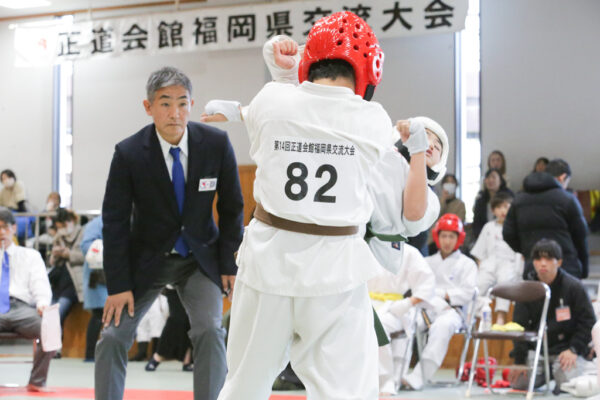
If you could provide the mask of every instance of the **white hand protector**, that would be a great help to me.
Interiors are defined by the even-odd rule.
[[[410,154],[412,155],[417,153],[426,151],[429,146],[427,136],[423,122],[413,118],[408,119],[410,126],[409,131],[410,135],[408,140],[404,144],[407,148]]]
[[[284,35],[276,35],[264,44],[263,49],[263,57],[271,75],[272,79],[276,82],[285,83],[289,83],[297,85],[299,84],[298,75],[298,68],[303,48],[299,48],[298,52],[295,56],[295,66],[290,69],[284,69],[275,64],[274,56],[273,43],[292,38]]]
[[[209,115],[222,114],[226,117],[228,121],[237,122],[241,121],[241,112],[240,108],[241,106],[240,102],[235,101],[221,100],[210,100],[205,107],[205,113]]]
[[[412,306],[413,306],[411,301],[410,298],[405,298],[405,299],[393,302],[390,307],[389,310],[393,315],[399,318],[400,317],[410,310]]]

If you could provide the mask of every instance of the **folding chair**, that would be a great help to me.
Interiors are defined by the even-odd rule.
[[[487,330],[483,330],[483,321],[480,321],[478,330],[472,334],[475,341],[472,364],[469,377],[469,382],[465,397],[470,397],[473,380],[477,366],[485,366],[487,386],[491,393],[496,393],[491,386],[489,371],[489,364],[487,340],[507,340],[531,342],[536,342],[534,362],[531,367],[516,366],[496,365],[497,369],[507,368],[512,369],[531,369],[526,400],[532,400],[534,387],[542,343],[544,352],[544,364],[546,383],[546,395],[549,391],[549,383],[550,379],[547,338],[546,333],[546,319],[550,297],[550,289],[545,283],[534,281],[525,281],[517,283],[497,285],[488,291],[488,298],[498,297],[521,303],[544,300],[543,308],[540,318],[538,331],[506,332]],[[480,340],[483,340],[485,364],[476,364]]]
[[[463,319],[463,325],[455,331],[455,335],[457,334],[464,335],[464,341],[459,364],[459,368],[455,379],[448,381],[437,381],[429,380],[429,384],[434,386],[451,387],[460,384],[463,373],[469,346],[472,336],[473,330],[476,320],[477,302],[479,294],[479,290],[475,286],[472,298],[467,307],[467,312]],[[426,340],[425,336],[429,335],[427,330],[423,335],[417,334],[417,347],[419,358],[420,359]]]
[[[24,337],[19,334],[15,332],[0,332],[0,342],[5,341],[11,340],[24,339]],[[28,363],[32,363],[32,360],[24,360],[26,361],[20,360],[17,361],[13,360],[7,360],[1,359],[0,364],[13,364]],[[21,387],[21,385],[14,383],[0,383],[0,389],[5,388],[12,388]],[[33,341],[33,350],[32,354],[35,354],[37,344],[35,339]]]

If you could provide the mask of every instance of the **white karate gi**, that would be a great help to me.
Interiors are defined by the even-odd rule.
[[[440,208],[439,199],[431,189],[427,189],[427,208],[423,217],[416,221],[410,221],[405,218],[402,213],[403,196],[409,169],[409,165],[402,155],[391,148],[384,156],[377,166],[371,180],[369,190],[375,204],[374,210],[370,220],[371,229],[378,234],[391,235],[400,235],[406,238],[414,236],[429,228],[437,219]],[[402,244],[386,241],[374,237],[369,240],[369,246],[376,258],[382,266],[392,272],[397,272],[402,268],[403,259],[397,250],[402,250]]]
[[[474,246],[471,251],[471,254],[480,260],[477,284],[480,296],[486,296],[488,289],[498,284],[509,283],[519,281],[522,273],[523,265],[523,258],[520,253],[515,253],[503,239],[502,232],[502,225],[493,220],[485,224]],[[496,311],[501,311],[508,312],[511,302],[505,299],[497,298],[495,307]]]
[[[239,268],[234,292],[227,357],[229,372],[219,400],[263,400],[268,398],[273,380],[286,364],[289,357],[295,371],[306,387],[309,398],[327,400],[378,399],[377,343],[373,326],[373,317],[366,282],[381,270],[361,234],[342,236],[319,236],[280,230],[254,219],[246,229],[237,260]],[[367,189],[374,167],[397,139],[390,118],[379,104],[365,101],[347,88],[321,85],[305,82],[299,85],[270,82],[262,89],[243,113],[250,140],[250,155],[257,164],[254,197],[268,212],[294,221],[331,226],[365,225],[372,213],[373,203]]]
[[[461,311],[451,307],[466,307],[472,299],[477,279],[477,267],[474,261],[457,250],[443,260],[439,252],[425,259],[431,268],[436,278],[435,297],[430,301],[431,307],[427,312],[432,323],[429,329],[428,339],[422,354],[422,358],[411,373],[404,378],[414,389],[420,389],[426,381],[433,376],[443,361],[447,352],[449,342],[456,331],[462,326],[464,310]],[[443,299],[448,294],[450,304]],[[422,319],[418,319],[420,325],[423,325]]]
[[[425,304],[434,297],[435,289],[435,277],[429,266],[417,249],[409,245],[405,245],[399,263],[401,267],[396,274],[386,270],[379,276],[370,280],[368,284],[370,292],[390,294],[389,293],[403,294],[410,289],[413,297],[423,300]],[[399,387],[405,348],[403,339],[392,339],[392,343],[379,348],[379,372],[380,392],[395,393]],[[372,300],[372,301],[388,337],[394,332],[404,330],[409,336],[415,333],[412,325],[417,307],[412,307],[407,313],[401,316],[391,312],[390,308],[395,301],[391,300],[384,301]],[[398,341],[402,342],[400,346],[396,345]]]

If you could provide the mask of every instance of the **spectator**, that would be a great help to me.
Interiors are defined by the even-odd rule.
[[[0,332],[16,332],[28,338],[39,339],[41,335],[41,315],[43,311],[50,303],[51,291],[46,272],[45,264],[37,251],[13,244],[13,237],[16,231],[15,218],[9,210],[0,210],[0,248],[4,249],[1,260],[0,279]],[[44,352],[42,346],[38,344],[34,354],[33,366],[27,387],[28,391],[44,391],[50,362],[55,352]]]
[[[457,215],[463,222],[465,220],[466,212],[464,201],[456,197],[456,191],[459,184],[455,174],[446,174],[442,180],[442,192],[440,198],[440,216],[449,213]]]
[[[36,238],[32,237],[27,240],[27,247],[34,247],[36,239],[38,243],[38,248],[44,260],[46,260],[46,254],[53,241],[56,231],[52,216],[48,215],[48,216],[40,218],[39,236]],[[57,211],[60,206],[61,200],[61,195],[57,192],[52,192],[48,195],[44,213],[53,213]]]
[[[486,223],[494,218],[490,205],[490,201],[497,192],[505,192],[514,196],[513,192],[507,188],[505,180],[500,170],[496,169],[491,169],[486,172],[483,187],[477,195],[474,206],[474,217],[472,227],[474,239],[477,239],[483,227]]]
[[[503,237],[512,249],[528,257],[535,243],[543,238],[552,239],[559,243],[564,256],[562,266],[563,270],[578,278],[586,278],[588,274],[588,260],[587,227],[580,204],[574,195],[566,191],[571,175],[571,170],[568,163],[561,159],[555,159],[549,163],[545,172],[533,172],[525,178],[523,183],[524,191],[517,195],[508,213],[503,229]],[[523,275],[523,279],[530,279],[533,272],[532,260],[527,258]]]
[[[459,185],[456,175],[448,173],[443,178],[441,182],[442,184],[442,191],[440,197],[440,216],[448,213],[457,215],[463,222],[465,221],[466,213],[465,203],[460,199],[456,197],[456,191]],[[429,254],[431,255],[437,252],[437,246],[435,245],[430,229],[428,240]]]
[[[91,317],[88,323],[86,334],[86,344],[84,361],[93,362],[95,358],[95,348],[102,326],[102,317],[104,304],[108,295],[105,282],[104,271],[101,269],[91,269],[89,264],[86,260],[83,265],[83,283],[82,287],[83,295],[83,307],[91,313]],[[102,219],[99,215],[87,224],[86,224],[80,246],[82,254],[87,254],[94,241],[98,239],[102,239]]]
[[[582,375],[586,362],[584,358],[589,352],[588,345],[592,339],[591,330],[596,320],[593,308],[586,291],[581,282],[562,270],[562,251],[558,243],[554,240],[542,239],[533,246],[530,256],[533,260],[535,272],[535,279],[545,283],[550,287],[551,296],[547,314],[547,335],[549,359],[551,366],[551,373],[556,383],[557,389],[563,383],[574,377]],[[544,300],[527,303],[516,303],[514,311],[513,320],[528,330],[536,331],[539,327],[539,317],[542,312]],[[528,351],[533,349],[534,343],[515,341],[511,355],[515,360],[515,364],[525,364],[528,359]],[[528,380],[528,371],[520,370],[512,370],[509,376],[509,380],[513,388],[526,391]],[[543,368],[539,368],[536,378],[535,387],[541,386],[544,382]]]
[[[493,169],[497,169],[500,173],[502,177],[506,180],[506,160],[504,154],[499,150],[495,150],[490,153],[488,157],[487,164],[488,170]]]
[[[0,172],[0,177],[3,187],[0,191],[0,206],[6,207],[14,211],[23,212],[27,211],[26,206],[25,190],[21,182],[18,182],[13,170],[7,169]]]
[[[408,336],[414,334],[413,323],[417,310],[415,306],[423,301],[427,302],[434,297],[435,285],[436,281],[433,272],[423,257],[417,249],[411,246],[403,246],[400,269],[396,274],[387,270],[377,277],[370,280],[368,286],[373,305],[378,314],[390,343],[379,348],[379,373],[380,391],[382,396],[395,394],[400,387],[400,372],[404,363],[405,350],[407,343],[407,338],[392,338],[392,333],[404,330]],[[404,297],[410,291],[411,295]],[[394,263],[397,261],[389,260]]]
[[[548,158],[544,157],[539,157],[534,164],[534,167],[532,172],[544,172],[549,162]]]
[[[83,228],[79,225],[77,215],[70,210],[60,208],[55,219],[55,224],[57,228],[57,233],[54,239],[50,260],[50,264],[53,269],[50,274],[53,292],[53,304],[58,302],[61,322],[62,326],[66,317],[74,304],[83,301],[83,269],[84,257],[80,246],[83,238]]]
[[[475,257],[479,267],[477,283],[481,297],[486,296],[488,289],[497,284],[509,283],[520,280],[522,261],[522,256],[511,249],[502,237],[502,229],[504,221],[513,199],[512,195],[500,191],[491,199],[491,207],[496,219],[485,224],[477,241],[471,250],[471,255]],[[496,324],[504,325],[510,305],[508,300],[497,298],[495,306],[497,315]]]
[[[429,338],[422,353],[421,359],[410,374],[403,379],[403,385],[418,391],[435,373],[440,366],[446,354],[450,340],[455,331],[463,324],[463,317],[461,309],[471,301],[476,284],[477,268],[473,260],[461,253],[459,249],[465,237],[462,221],[454,214],[444,214],[438,221],[433,230],[434,239],[440,251],[425,259],[431,268],[435,276],[435,296],[427,301],[432,305],[428,311],[430,320],[433,321],[429,329]]]

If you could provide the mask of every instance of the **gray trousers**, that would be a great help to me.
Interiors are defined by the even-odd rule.
[[[118,328],[114,324],[114,320],[102,332],[101,338],[96,347],[95,366],[95,399],[100,400],[122,400],[124,392],[128,350],[133,343],[135,331],[142,317],[148,310],[166,283],[174,285],[181,299],[190,320],[191,329],[188,333],[193,347],[194,371],[194,400],[216,400],[223,385],[227,371],[225,355],[225,330],[221,327],[222,315],[222,298],[220,288],[201,272],[193,255],[184,259],[177,256],[169,256],[155,281],[154,286],[135,301],[133,319],[124,308]]]
[[[47,378],[50,362],[56,351],[47,352],[43,352],[41,343],[38,342],[41,335],[41,318],[34,307],[17,299],[10,298],[10,310],[4,314],[0,314],[0,332],[15,332],[29,339],[38,339],[38,341],[34,355],[33,365],[29,380],[29,384],[37,386],[45,386]]]

